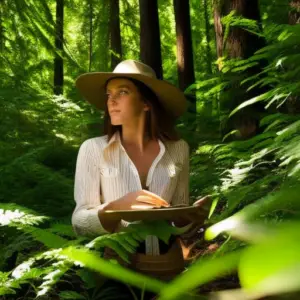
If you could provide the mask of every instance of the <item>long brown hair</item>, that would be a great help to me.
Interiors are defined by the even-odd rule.
[[[176,141],[180,139],[179,135],[175,127],[175,118],[170,115],[163,106],[158,99],[156,95],[150,88],[140,81],[132,78],[122,77],[117,77],[130,80],[136,86],[142,97],[142,99],[150,108],[150,110],[146,112],[146,133],[150,138],[155,140],[159,139],[163,141]],[[104,122],[104,134],[108,136],[108,142],[117,130],[121,135],[123,126],[119,125],[116,126],[111,124],[110,115],[109,117],[107,103],[105,107]],[[107,85],[109,81],[107,80],[105,89]]]

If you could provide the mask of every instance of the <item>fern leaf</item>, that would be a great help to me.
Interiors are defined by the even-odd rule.
[[[58,235],[52,233],[46,229],[42,229],[31,227],[27,228],[23,230],[28,233],[32,236],[38,241],[44,244],[46,247],[51,248],[60,248],[66,246],[69,241],[63,238]]]
[[[61,299],[69,299],[73,300],[77,299],[81,300],[81,299],[83,300],[87,298],[82,295],[74,291],[63,291],[59,293],[60,300]]]
[[[151,290],[155,292],[159,292],[159,291],[165,284],[157,280],[135,272],[125,268],[119,265],[113,264],[101,258],[97,255],[91,252],[81,249],[76,249],[72,247],[67,248],[63,250],[62,249],[61,254],[66,256],[72,260],[81,262],[84,266],[96,271],[106,276],[111,278],[116,279],[125,283],[139,287],[143,289]]]

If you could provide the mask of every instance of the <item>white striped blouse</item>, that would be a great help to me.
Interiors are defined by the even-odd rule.
[[[74,191],[74,195],[76,206],[72,216],[72,222],[74,230],[78,235],[99,235],[108,233],[102,226],[98,216],[98,211],[104,203],[110,202],[122,197],[130,192],[141,190],[143,189],[137,169],[127,154],[121,142],[119,133],[117,132],[112,137],[108,143],[108,136],[95,137],[87,140],[82,143],[78,152],[75,175]],[[146,181],[146,185],[148,190],[160,196],[172,205],[179,204],[189,204],[189,145],[182,139],[178,141],[171,141],[163,142],[158,139],[160,150],[158,155],[153,162],[149,170]],[[147,236],[146,241],[146,254],[159,255],[159,240],[154,236]],[[130,223],[122,220],[118,230],[120,230]]]

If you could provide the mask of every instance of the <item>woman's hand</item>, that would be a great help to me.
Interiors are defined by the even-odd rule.
[[[146,190],[139,190],[141,191],[131,192],[120,198],[114,201],[107,203],[103,208],[98,211],[98,216],[102,225],[106,230],[113,233],[115,229],[118,225],[121,220],[119,219],[112,219],[112,216],[105,214],[105,211],[110,210],[124,210],[147,209],[151,209],[157,207],[169,207],[170,205],[163,199],[157,195]]]
[[[105,209],[108,210],[124,210],[145,209],[149,209],[157,207],[169,207],[170,205],[163,199],[159,196],[153,193],[146,190],[141,190],[139,191],[131,192],[120,198],[116,200],[111,202],[107,205]]]
[[[207,215],[207,209],[202,206],[205,206],[211,199],[211,195],[206,195],[208,196],[203,197],[195,202],[196,203],[192,204],[198,208],[192,212],[187,213],[183,215],[178,219],[173,221],[175,225],[175,226],[182,227],[186,225],[191,223],[198,224],[202,224],[204,219]]]

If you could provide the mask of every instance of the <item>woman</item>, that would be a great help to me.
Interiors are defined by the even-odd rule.
[[[88,139],[81,145],[77,159],[74,190],[76,205],[72,218],[73,227],[77,234],[86,235],[96,235],[118,231],[127,226],[127,222],[116,219],[111,219],[105,214],[105,210],[125,210],[137,208],[142,204],[148,208],[181,204],[189,205],[189,146],[184,140],[178,138],[174,128],[174,120],[185,111],[187,103],[183,93],[174,86],[164,81],[157,79],[155,73],[149,66],[133,60],[127,60],[120,63],[112,73],[89,73],[82,75],[77,79],[76,84],[83,96],[91,103],[100,109],[105,110],[105,136]],[[177,260],[168,262],[175,267],[168,276],[183,270],[183,261],[182,252],[175,238],[170,245],[165,245],[154,236],[148,236],[138,251],[142,260],[150,257],[155,260],[171,258]],[[184,220],[185,224],[191,216],[185,216]]]

